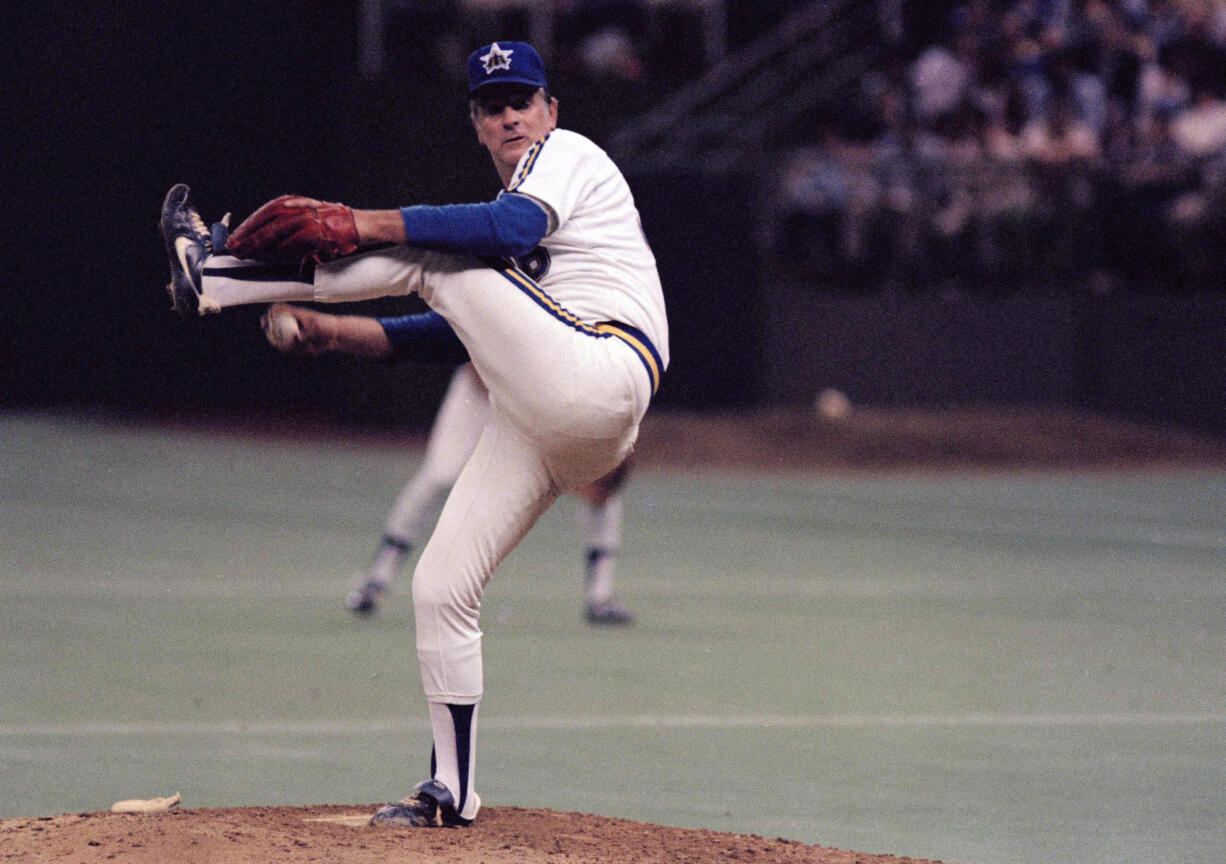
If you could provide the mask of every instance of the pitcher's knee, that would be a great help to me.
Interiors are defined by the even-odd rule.
[[[462,632],[469,629],[475,629],[479,611],[479,594],[466,584],[464,579],[444,578],[428,573],[423,573],[419,566],[412,579],[412,594],[416,620],[418,628],[432,624]]]

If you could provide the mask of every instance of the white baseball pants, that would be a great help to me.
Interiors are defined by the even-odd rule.
[[[479,613],[482,594],[495,569],[560,493],[597,479],[613,469],[630,453],[654,388],[648,358],[621,339],[577,321],[522,274],[504,272],[472,259],[404,246],[364,253],[316,268],[313,283],[242,276],[251,263],[219,255],[208,260],[203,291],[223,306],[280,301],[343,302],[416,292],[455,329],[490,394],[491,411],[476,446],[454,486],[413,574],[417,650],[426,697],[432,702],[475,705],[483,691]]]
[[[489,416],[489,394],[470,363],[458,367],[453,375],[429,434],[421,467],[400,493],[386,521],[383,534],[418,545],[426,538],[435,518],[478,440]]]

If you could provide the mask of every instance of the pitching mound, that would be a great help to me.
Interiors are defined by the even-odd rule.
[[[672,828],[589,815],[507,807],[484,807],[476,824],[466,829],[412,829],[374,828],[364,825],[374,805],[296,807],[292,808],[236,808],[183,810],[143,815],[94,812],[40,818],[0,820],[0,859],[27,862],[117,862],[121,864],[284,864],[288,862],[334,862],[338,864],[404,864],[420,862],[463,864],[559,864],[708,864],[719,861],[753,862],[759,864],[898,864],[918,859],[863,854],[756,836]]]

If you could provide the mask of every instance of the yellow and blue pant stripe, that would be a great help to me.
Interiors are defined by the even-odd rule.
[[[616,338],[628,345],[638,355],[650,378],[653,394],[658,390],[663,370],[663,363],[652,341],[638,328],[616,321],[608,321],[588,324],[562,306],[521,270],[503,262],[489,262],[491,266],[556,319],[578,331],[599,338]]]

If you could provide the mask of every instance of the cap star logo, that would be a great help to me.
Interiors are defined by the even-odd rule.
[[[491,43],[489,52],[479,58],[483,62],[485,74],[490,74],[498,70],[509,70],[511,63],[511,56],[515,50],[504,50],[499,47],[497,43]]]

